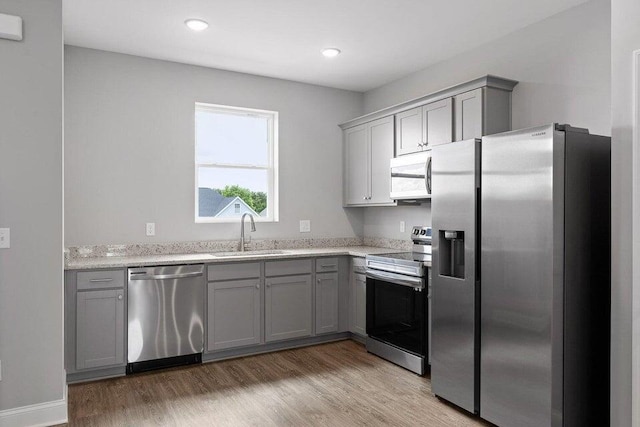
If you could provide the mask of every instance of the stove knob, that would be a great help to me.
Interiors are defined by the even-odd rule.
[[[425,235],[426,233],[426,229],[425,231],[424,229],[420,231],[421,236],[422,235]]]

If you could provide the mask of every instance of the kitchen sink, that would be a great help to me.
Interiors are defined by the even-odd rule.
[[[242,252],[238,251],[230,252],[223,252],[211,253],[211,256],[218,258],[231,257],[249,257],[259,255],[271,255],[286,254],[288,251],[278,250],[254,250],[250,251],[246,251]]]

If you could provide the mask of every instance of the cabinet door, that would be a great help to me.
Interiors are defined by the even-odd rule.
[[[428,104],[422,107],[423,135],[423,139],[428,147],[445,143],[453,142],[453,105],[452,98],[448,98],[443,100]]]
[[[265,302],[265,338],[267,342],[303,337],[311,335],[312,321],[312,294],[311,275],[300,275],[298,276],[278,277],[266,279]]]
[[[215,282],[208,283],[208,291],[207,350],[212,351],[260,343],[260,321],[261,317],[260,300],[260,279],[256,279]]]
[[[361,336],[366,336],[366,277],[362,274],[353,274],[352,277],[351,292],[352,300],[351,302],[350,331]]]
[[[337,332],[338,328],[338,273],[322,273],[316,275],[315,299],[316,305],[316,334],[320,334],[333,332]]]
[[[394,138],[393,125],[393,117],[389,116],[370,123],[370,165],[371,175],[369,199],[369,204],[384,204],[393,205],[394,201],[390,197],[391,184],[390,167],[390,161],[393,157],[393,142]]]
[[[76,292],[76,369],[80,370],[124,364],[124,289],[113,290],[91,291]]]
[[[455,140],[457,141],[475,138],[481,138],[483,134],[483,89],[479,88],[456,96],[454,100],[455,104]]]
[[[369,178],[368,145],[368,126],[365,124],[344,130],[345,158],[345,180],[344,197],[345,205],[360,205],[367,202],[369,194],[368,186]]]
[[[396,156],[407,154],[422,150],[423,137],[423,133],[422,107],[418,107],[413,109],[399,113],[395,115],[395,125],[396,129],[395,146]]]

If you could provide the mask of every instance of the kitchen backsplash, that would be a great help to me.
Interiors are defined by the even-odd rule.
[[[136,256],[216,252],[237,251],[239,247],[238,240],[215,240],[211,241],[181,242],[156,243],[152,244],[143,243],[139,244],[115,245],[72,246],[65,249],[65,258],[69,259],[78,258],[115,256]],[[411,240],[404,240],[381,238],[363,238],[326,238],[304,239],[269,239],[253,240],[247,244],[247,250],[263,250],[332,247],[363,246],[384,247],[394,249],[411,250]]]

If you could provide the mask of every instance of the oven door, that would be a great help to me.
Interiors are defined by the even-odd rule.
[[[415,277],[368,269],[366,273],[367,278],[366,289],[366,310],[367,314],[366,331],[368,336],[375,339],[422,357],[427,356],[427,316],[428,304],[424,278]]]
[[[394,200],[410,200],[431,199],[431,150],[426,151],[402,156],[390,160],[391,187],[390,194],[390,198]]]

